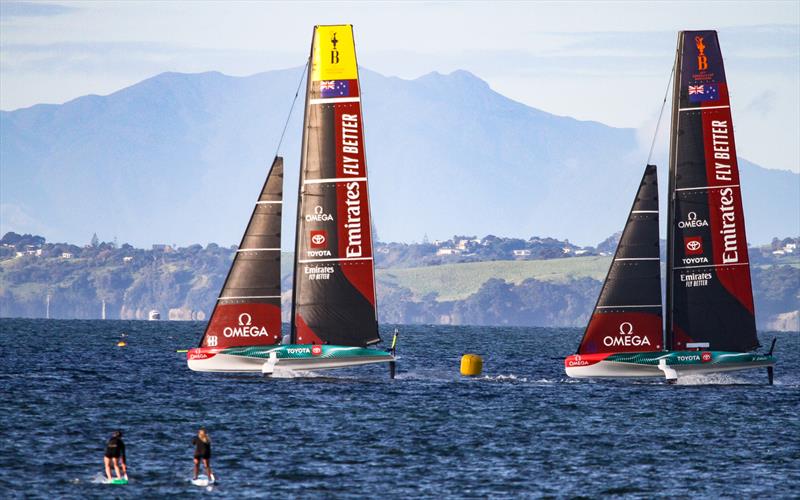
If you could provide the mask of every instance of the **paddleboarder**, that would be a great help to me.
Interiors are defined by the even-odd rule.
[[[112,480],[110,469],[112,463],[115,471],[116,479],[121,479],[120,468],[121,465],[123,477],[127,480],[125,445],[122,439],[122,430],[115,430],[106,445],[104,456],[104,465],[105,471],[108,481]]]
[[[210,466],[211,450],[211,439],[207,432],[204,428],[199,428],[196,438],[193,438],[192,444],[195,445],[194,460],[194,480],[197,480],[199,472],[199,466],[201,459],[205,468],[207,476],[211,482],[214,482],[214,476]]]

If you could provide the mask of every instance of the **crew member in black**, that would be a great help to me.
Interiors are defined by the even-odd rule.
[[[123,477],[127,480],[127,475],[126,464],[125,445],[122,439],[122,430],[117,430],[112,433],[112,437],[108,440],[105,451],[104,458],[104,465],[107,478],[110,482],[111,478],[110,465],[113,464],[117,480],[120,479],[120,467],[121,465]]]
[[[211,441],[210,437],[204,428],[199,428],[196,438],[193,438],[192,444],[195,445],[194,460],[194,479],[198,478],[200,460],[202,461],[209,479],[212,482],[216,481],[210,466],[211,450]]]

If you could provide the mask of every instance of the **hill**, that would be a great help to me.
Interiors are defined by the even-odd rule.
[[[237,243],[274,152],[302,71],[296,68],[236,78],[213,72],[197,74],[164,73],[106,96],[85,96],[60,105],[41,105],[0,113],[0,223],[5,231],[45,233],[56,241],[88,240],[92,232],[142,246],[160,242],[188,246],[197,241]],[[364,69],[362,85],[374,220],[379,236],[385,241],[409,242],[458,234],[503,234],[520,237],[545,234],[590,245],[621,229],[646,157],[633,131],[543,112],[502,96],[469,72],[432,73],[413,80],[386,77]],[[773,234],[800,234],[800,177],[794,173],[770,170],[743,160],[741,164],[748,233],[752,243],[768,242]],[[292,248],[302,112],[293,113],[281,151],[287,158],[283,249]],[[665,171],[661,170],[661,187],[666,188]]]
[[[545,282],[564,284],[582,278],[588,278],[600,282],[604,279],[611,259],[610,255],[526,261],[496,261],[453,264],[415,268],[379,269],[375,275],[380,285],[408,289],[418,301],[424,297],[433,298],[437,301],[456,301],[466,299],[480,290],[481,286],[492,279],[499,279],[509,284],[518,285],[529,279]]]
[[[103,310],[109,319],[146,319],[150,310],[159,310],[163,319],[182,320],[208,318],[236,249],[213,244],[174,248],[162,245],[146,250],[96,240],[85,246],[46,243],[41,236],[8,234],[0,240],[0,317],[100,318]],[[487,237],[472,251],[451,258],[476,259],[482,251],[489,255],[506,255],[504,260],[468,261],[434,265],[378,268],[377,273],[378,311],[381,322],[492,325],[583,326],[594,305],[610,256],[580,256],[527,260],[504,248],[514,239]],[[775,239],[770,246],[750,249],[758,328],[800,330],[800,262],[796,254],[798,238]],[[379,255],[389,255],[394,263],[428,262],[429,244],[411,245],[381,244],[376,247]],[[292,254],[283,253],[282,260],[283,320],[289,320],[292,280],[291,270]],[[527,243],[535,249],[550,250],[553,239],[539,239]]]

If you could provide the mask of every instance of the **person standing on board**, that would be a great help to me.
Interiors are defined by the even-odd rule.
[[[192,444],[195,445],[194,460],[194,475],[193,479],[197,480],[199,471],[199,464],[202,459],[202,461],[209,479],[212,483],[215,479],[210,466],[211,450],[211,441],[210,437],[204,428],[199,428],[196,438],[193,438]]]
[[[107,479],[111,481],[110,465],[113,464],[117,480],[121,478],[120,473],[120,467],[121,465],[123,477],[127,480],[127,475],[126,464],[125,445],[122,439],[122,430],[113,431],[111,438],[107,441],[104,457],[104,466]]]

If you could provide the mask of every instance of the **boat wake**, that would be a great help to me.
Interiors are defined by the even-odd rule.
[[[696,385],[751,385],[755,384],[759,385],[763,385],[763,381],[758,381],[751,379],[726,373],[713,373],[709,374],[701,374],[683,375],[678,378],[677,385],[685,385],[689,386]]]
[[[281,368],[276,366],[270,378],[290,379],[297,378],[323,378],[326,376],[320,372],[297,370],[286,368]]]
[[[493,376],[489,375],[485,375],[476,379],[481,380],[501,382],[520,382],[524,383],[528,382],[527,377],[519,377],[513,374],[505,375],[502,374]]]
[[[104,473],[98,472],[94,475],[93,475],[89,481],[92,484],[110,484],[110,482],[107,478]],[[78,484],[81,481],[77,478],[72,481],[74,484]],[[112,470],[112,478],[113,476],[113,472]]]

